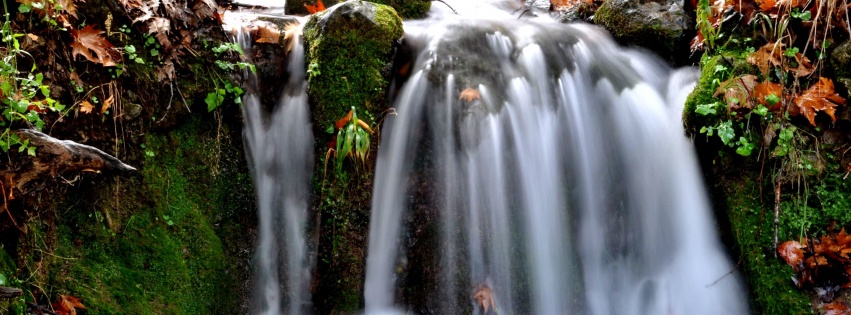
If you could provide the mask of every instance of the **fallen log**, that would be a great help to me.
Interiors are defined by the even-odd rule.
[[[22,295],[22,290],[17,288],[8,287],[0,286],[0,299],[8,299],[20,296]]]
[[[46,176],[53,178],[59,175],[71,172],[93,172],[97,173],[111,171],[123,172],[136,171],[133,167],[108,154],[97,148],[67,140],[61,140],[32,129],[20,129],[12,131],[23,141],[29,140],[29,146],[36,147],[36,155],[32,156],[20,153],[10,154],[11,163],[6,163],[5,167],[0,166],[0,178],[4,183],[6,187],[15,187],[20,191],[24,191],[25,186],[33,180]]]

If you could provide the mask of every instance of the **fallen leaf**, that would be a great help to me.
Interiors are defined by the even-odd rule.
[[[776,1],[774,0],[757,0],[760,9],[764,11],[769,11],[776,6]]]
[[[851,315],[851,310],[845,303],[838,301],[830,303],[828,303],[823,306],[824,311],[823,315]]]
[[[99,63],[105,66],[115,66],[116,64],[113,60],[109,50],[114,50],[114,46],[102,35],[105,32],[97,29],[93,23],[78,31],[73,29],[70,31],[75,41],[71,44],[73,57],[80,55],[84,56],[88,60],[95,63]]]
[[[469,102],[476,99],[481,99],[481,96],[479,91],[475,89],[471,88],[467,88],[463,90],[462,91],[459,96],[459,99],[464,101]]]
[[[778,250],[780,257],[784,259],[784,261],[796,271],[800,271],[800,268],[803,267],[804,253],[802,249],[803,247],[799,242],[795,241],[788,241],[779,245]]]
[[[781,85],[776,83],[768,82],[767,81],[758,84],[754,87],[753,94],[754,99],[760,104],[764,106],[770,110],[775,110],[780,108],[781,104],[780,100],[783,94],[783,89]],[[775,101],[772,105],[770,101],[772,94]],[[767,101],[766,97],[770,98]]]
[[[482,285],[478,290],[476,290],[473,297],[477,302],[484,310],[483,314],[485,314],[489,311],[491,307],[495,307],[494,299],[493,294],[490,288],[486,285]]]
[[[313,14],[326,10],[324,3],[320,0],[316,0],[316,4],[315,5],[311,5],[306,3],[304,5],[307,10],[309,14]]]
[[[835,92],[833,81],[827,78],[820,77],[818,82],[814,84],[801,95],[792,100],[796,105],[799,113],[805,116],[812,125],[815,126],[815,115],[817,111],[821,111],[830,116],[833,122],[837,121],[834,114],[837,106],[845,103],[845,99]]]
[[[757,66],[760,70],[763,76],[766,78],[769,71],[772,66],[780,66],[782,58],[784,44],[780,43],[772,43],[770,42],[762,47],[747,58],[748,62]]]
[[[815,70],[809,59],[804,56],[800,53],[796,53],[794,59],[797,66],[793,68],[789,66],[789,64],[784,65],[784,71],[791,71],[795,77],[803,77],[811,74]]]
[[[715,96],[723,95],[724,99],[728,106],[728,112],[731,110],[736,110],[743,107],[746,108],[752,108],[753,104],[751,95],[757,83],[757,77],[753,75],[745,75],[740,77],[736,77],[720,83],[714,95]]]
[[[80,103],[80,112],[88,114],[91,113],[94,107],[89,101],[85,100]]]
[[[349,111],[348,114],[336,122],[335,125],[336,129],[342,129],[351,119],[353,115],[353,109]]]
[[[76,315],[76,309],[85,309],[85,306],[81,303],[80,299],[73,296],[67,295],[60,295],[59,299],[54,303],[52,303],[53,308],[55,313],[62,315]]]
[[[302,35],[303,28],[300,23],[289,23],[284,28],[284,40],[286,43],[286,51],[288,55],[291,52],[297,40],[300,40],[300,36]]]
[[[101,109],[101,114],[105,113],[112,105],[114,101],[114,95],[110,95],[104,102]]]
[[[280,40],[282,35],[281,33],[274,24],[265,24],[258,26],[257,31],[256,37],[257,37],[256,43],[261,43],[280,44]]]
[[[39,37],[36,35],[29,33],[26,34],[28,38],[29,38],[33,41],[38,41]]]
[[[77,19],[75,1],[73,0],[58,0],[58,2],[61,6],[63,11],[72,16]],[[80,2],[85,2],[84,0],[80,0]]]

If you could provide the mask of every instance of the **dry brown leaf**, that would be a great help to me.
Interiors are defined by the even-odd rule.
[[[788,64],[783,66],[785,71],[791,71],[795,77],[802,77],[807,76],[813,73],[814,68],[809,59],[804,56],[800,53],[797,53],[794,58],[798,66],[794,68],[788,66]]]
[[[353,116],[353,110],[350,110],[347,114],[347,115],[342,118],[335,123],[335,126],[337,130],[341,129],[350,121]]]
[[[281,33],[274,24],[265,24],[258,26],[256,36],[257,38],[255,42],[260,43],[281,44],[280,40],[282,35]]]
[[[476,290],[473,297],[477,302],[484,310],[483,314],[486,314],[492,306],[495,311],[495,303],[492,291],[487,285],[483,285],[477,290]]]
[[[71,33],[75,40],[71,45],[72,49],[72,56],[82,55],[88,60],[95,63],[99,63],[105,66],[115,66],[116,64],[113,60],[110,51],[114,49],[113,45],[102,35],[105,32],[97,29],[93,23],[78,31],[72,29]]]
[[[782,98],[783,93],[783,89],[781,85],[774,83],[766,81],[758,84],[754,87],[753,96],[759,104],[763,105],[770,110],[775,110],[781,108],[781,101],[771,104],[765,98],[771,95],[777,96],[778,101]]]
[[[36,35],[29,33],[26,34],[28,38],[29,38],[33,41],[38,41],[39,37]]]
[[[291,52],[297,40],[300,40],[302,33],[303,29],[300,23],[289,23],[284,28],[284,40],[286,43],[286,51],[288,55]]]
[[[80,299],[73,296],[67,295],[60,295],[59,299],[54,303],[52,303],[53,308],[55,313],[62,315],[76,315],[76,309],[85,309],[85,306],[82,304]]]
[[[110,95],[104,102],[101,109],[101,114],[105,113],[112,105],[114,101],[114,95]]]
[[[795,271],[800,271],[800,267],[803,266],[804,253],[802,249],[803,247],[799,242],[795,241],[788,241],[779,245],[778,252],[780,256],[788,265],[792,266]]]
[[[156,9],[160,7],[160,0],[119,0],[119,1],[127,12],[128,17],[132,18],[132,23],[142,22],[146,21],[152,18]]]
[[[807,118],[811,125],[815,126],[815,115],[817,111],[821,111],[829,115],[834,123],[836,119],[834,114],[837,106],[845,103],[845,99],[835,92],[833,81],[827,78],[820,77],[818,82],[814,84],[801,95],[797,97],[793,100],[797,107],[798,112]]]
[[[777,4],[775,0],[757,0],[760,9],[764,11],[769,11],[777,5],[775,4]]]
[[[80,103],[80,112],[88,114],[91,113],[94,107],[89,101],[85,100]]]
[[[75,1],[73,0],[58,0],[58,2],[61,6],[63,11],[72,16],[77,19]],[[85,2],[84,0],[80,0],[80,2]]]
[[[728,111],[733,110],[737,110],[740,108],[752,108],[753,104],[751,95],[757,83],[757,77],[753,75],[745,75],[740,77],[736,77],[723,82],[719,86],[716,90],[714,96],[724,95],[724,99],[728,106]]]
[[[463,90],[462,90],[459,96],[459,99],[464,101],[469,102],[476,99],[481,99],[481,96],[479,91],[475,89],[471,88],[467,88]]]
[[[784,44],[780,43],[768,43],[755,52],[747,58],[748,62],[757,66],[760,70],[763,76],[766,78],[769,71],[772,66],[780,66],[781,64]]]

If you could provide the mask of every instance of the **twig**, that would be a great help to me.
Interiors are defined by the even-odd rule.
[[[13,224],[19,231],[24,232],[16,222],[9,209],[8,208],[8,200],[6,196],[5,186],[1,180],[0,183],[0,190],[2,191],[4,202],[3,207],[3,211],[6,212]]]
[[[778,238],[779,222],[780,224],[779,217],[780,204],[781,184],[782,180],[778,177],[776,185],[775,192],[774,225],[774,257],[777,258]]]
[[[59,315],[59,314],[54,312],[47,308],[33,303],[28,301],[26,301],[26,304],[32,309],[36,310],[40,312],[49,314],[54,315]]]
[[[430,0],[433,2],[439,2],[444,4],[445,5],[457,15],[458,15],[458,12],[452,7],[448,4],[442,0]]]
[[[738,269],[741,264],[744,258],[740,258],[736,265],[734,265],[732,269],[726,273],[710,284],[704,287],[708,288],[715,285],[716,284],[728,276],[732,274]]]

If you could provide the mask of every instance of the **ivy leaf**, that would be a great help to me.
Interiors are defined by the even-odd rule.
[[[779,102],[780,98],[778,97],[783,94],[783,89],[781,85],[774,83],[766,81],[758,84],[754,87],[753,92],[753,96],[759,104],[764,106],[770,110],[774,110],[778,109],[782,106]]]
[[[796,106],[797,112],[789,114],[795,114],[799,113],[805,116],[812,125],[815,126],[815,115],[817,111],[821,111],[829,115],[834,123],[836,121],[835,112],[835,107],[845,103],[845,99],[835,92],[833,81],[827,78],[820,77],[818,82],[805,91],[801,96],[796,97],[793,101]]]

